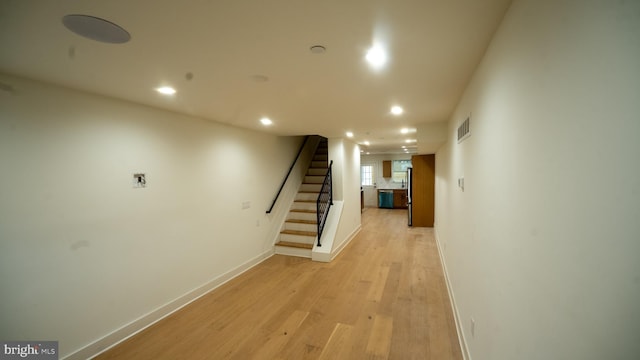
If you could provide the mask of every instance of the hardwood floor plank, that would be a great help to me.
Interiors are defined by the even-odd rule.
[[[448,294],[432,229],[406,227],[406,211],[368,208],[363,213],[361,231],[334,261],[327,263],[313,262],[307,259],[276,255],[124,342],[100,355],[96,359],[381,359],[462,359]]]
[[[345,345],[350,341],[353,328],[353,326],[337,323],[335,327],[319,358],[321,360],[349,359],[347,352],[349,347]]]
[[[379,315],[375,317],[373,327],[366,349],[367,358],[374,359],[387,359],[391,344],[393,325],[393,318],[389,316]]]

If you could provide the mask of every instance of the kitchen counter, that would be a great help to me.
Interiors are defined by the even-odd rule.
[[[383,208],[388,208],[403,209],[407,208],[407,188],[394,188],[392,189],[378,189],[378,207]]]

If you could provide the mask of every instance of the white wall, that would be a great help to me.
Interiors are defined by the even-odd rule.
[[[334,191],[334,200],[343,202],[343,206],[339,224],[333,244],[333,249],[337,249],[342,247],[346,241],[350,241],[352,236],[360,230],[361,224],[360,195],[360,150],[359,146],[350,140],[335,138],[331,138],[328,143],[329,159],[334,161],[332,172]]]
[[[7,76],[0,74],[0,81],[16,88],[14,93],[0,91],[0,317],[0,339],[59,340],[63,357],[93,342],[176,299],[233,271],[270,255],[281,220],[265,214],[301,142],[301,138],[283,138],[209,122],[195,118]],[[133,172],[146,172],[148,188],[132,189]],[[250,208],[242,210],[242,203],[249,201]]]
[[[640,231],[640,119],[640,1],[552,0],[515,0],[449,122],[448,143],[436,153],[436,228],[468,348],[473,359],[636,359],[640,353]],[[471,112],[471,137],[459,145],[455,141],[456,127]],[[465,176],[465,192],[457,188],[457,177]],[[471,331],[470,318],[475,318],[475,336]]]
[[[448,124],[447,120],[442,122],[430,123],[422,123],[417,125],[417,142],[418,154],[435,154],[440,147],[447,141]]]

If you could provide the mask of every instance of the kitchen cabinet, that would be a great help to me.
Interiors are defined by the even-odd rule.
[[[383,164],[383,168],[382,175],[383,173],[383,178],[391,178],[392,176],[392,164],[391,160],[386,160],[382,162]]]
[[[407,208],[407,190],[405,189],[394,189],[393,194],[393,208]]]

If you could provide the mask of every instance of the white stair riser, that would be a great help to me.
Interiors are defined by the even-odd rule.
[[[317,224],[298,223],[286,222],[285,221],[284,229],[287,230],[308,231],[312,232],[316,232],[317,230]]]
[[[323,177],[326,176],[327,170],[326,168],[309,168],[307,172],[307,175],[323,176]]]
[[[319,193],[321,189],[322,184],[301,184],[300,188],[298,189],[301,191],[309,191]]]
[[[313,213],[290,212],[289,212],[288,219],[308,220],[317,220],[317,215],[315,212]]]
[[[317,206],[316,202],[309,203],[307,202],[294,202],[291,207],[292,210],[317,210]]]
[[[319,193],[300,193],[296,194],[295,200],[315,201],[317,200]]]
[[[281,233],[279,236],[279,241],[283,241],[299,243],[306,244],[314,244],[317,238],[316,236],[306,236],[290,234],[285,234]]]
[[[321,184],[324,182],[325,177],[323,176],[311,176],[307,175],[304,179],[304,183],[308,183]]]
[[[312,258],[312,250],[296,248],[281,246],[275,246],[275,254],[308,258]]]

